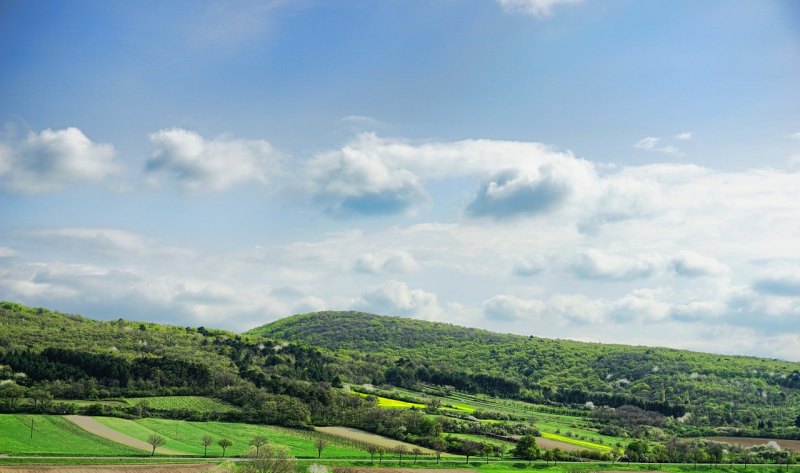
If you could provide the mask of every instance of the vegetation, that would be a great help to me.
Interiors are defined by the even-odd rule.
[[[350,428],[408,443],[392,453],[399,462],[415,463],[423,450],[438,457],[444,452],[486,462],[509,455],[524,463],[543,459],[546,463],[579,460],[709,463],[791,463],[795,456],[773,446],[752,445],[720,447],[719,443],[701,437],[757,436],[764,438],[800,438],[800,364],[774,360],[704,354],[671,349],[594,344],[511,335],[414,320],[349,312],[326,312],[293,316],[240,335],[205,328],[173,327],[120,320],[103,322],[0,302],[0,411],[31,420],[49,417],[22,414],[82,414],[96,416],[105,425],[151,445],[153,454],[166,442],[171,450],[212,457],[252,455],[256,460],[265,449],[274,454],[273,445],[286,445],[292,456],[310,458],[360,458],[381,463],[388,447],[367,440],[345,439],[313,431],[312,427]],[[128,447],[89,445],[101,455]],[[22,451],[19,443],[9,443],[12,452]]]

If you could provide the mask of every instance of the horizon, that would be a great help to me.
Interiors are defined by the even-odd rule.
[[[800,361],[800,94],[800,3],[786,0],[763,1],[512,0],[341,2],[263,0],[117,3],[89,2],[0,2],[0,198],[0,299],[103,320],[122,318],[184,326],[214,326],[238,333],[295,314],[338,308],[434,321],[504,333],[581,341],[672,348]]]

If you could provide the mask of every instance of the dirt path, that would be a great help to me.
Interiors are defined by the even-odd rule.
[[[149,452],[152,452],[152,446],[145,442],[134,438],[105,426],[91,417],[78,415],[65,415],[64,418],[74,423],[83,429],[93,434],[113,441],[131,447]],[[168,455],[186,455],[186,453],[176,451],[160,447],[155,452]]]
[[[219,470],[215,465],[204,464],[180,465],[174,464],[172,465],[101,465],[67,466],[63,465],[57,466],[12,466],[0,467],[0,473],[56,473],[60,472],[75,473],[188,473],[211,473]]]

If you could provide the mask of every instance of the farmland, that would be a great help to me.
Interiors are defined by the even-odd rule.
[[[222,450],[215,442],[223,437],[230,440],[234,443],[226,452],[226,456],[240,456],[248,450],[250,440],[257,435],[265,436],[271,444],[287,446],[293,455],[299,458],[317,458],[317,451],[314,445],[315,434],[313,432],[299,431],[277,427],[248,424],[217,422],[196,422],[150,418],[132,420],[102,417],[96,419],[108,427],[137,439],[146,440],[151,433],[161,435],[167,440],[166,447],[190,454],[202,456],[204,452],[202,438],[207,435],[214,439],[214,443],[208,447],[208,456],[221,456]],[[324,449],[323,458],[367,458],[366,452],[346,446],[346,442],[332,443]]]
[[[410,449],[417,446],[356,429],[345,427],[316,427],[317,431],[359,442],[375,444],[387,448],[394,448],[400,445],[403,445]],[[431,450],[421,448],[422,451],[428,454],[435,453]]]
[[[125,446],[120,444],[89,433],[60,416],[0,414],[0,453],[11,454],[62,455],[134,456],[141,456],[147,454],[140,450]],[[30,433],[31,420],[33,420],[33,434]]]
[[[236,410],[236,407],[213,398],[200,396],[156,396],[152,397],[128,398],[124,400],[127,405],[134,406],[145,401],[149,408],[164,410],[184,410],[207,413],[214,412],[227,412]]]

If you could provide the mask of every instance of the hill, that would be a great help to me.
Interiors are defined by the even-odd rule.
[[[386,383],[412,388],[420,384],[437,385],[448,384],[467,391],[482,392],[542,402],[577,404],[588,402],[613,405],[632,404],[674,415],[691,412],[694,424],[737,427],[756,427],[770,418],[775,428],[790,430],[800,410],[800,363],[754,357],[717,355],[675,349],[578,342],[498,333],[447,324],[353,312],[319,312],[288,317],[252,330],[248,334],[291,341],[325,349],[349,359],[347,379],[377,384]],[[374,367],[385,363],[390,365],[368,379],[364,379],[365,365]]]

